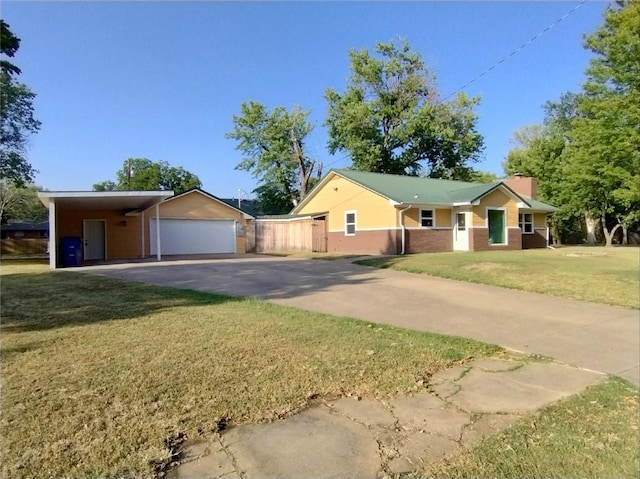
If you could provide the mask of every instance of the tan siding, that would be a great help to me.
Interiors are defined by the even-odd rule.
[[[451,209],[436,209],[436,227],[448,227],[446,228],[452,227],[452,213]]]
[[[534,228],[545,228],[547,227],[546,220],[546,213],[534,213]]]
[[[480,206],[473,206],[473,220],[472,222],[473,226],[486,226],[486,215],[487,208],[495,207],[498,208],[505,208],[507,212],[507,227],[518,227],[518,215],[519,211],[516,201],[500,190],[496,190],[491,193],[480,200]]]
[[[207,218],[243,220],[243,215],[229,206],[206,196],[196,191],[193,191],[182,196],[160,204],[160,216],[167,218],[187,218],[198,219]]]
[[[84,210],[78,209],[74,210],[59,208],[57,215],[57,243],[60,244],[60,238],[67,236],[83,237],[83,219],[106,220],[105,242],[107,259],[122,259],[137,258],[141,256],[140,216],[124,216],[124,211],[118,210]]]
[[[426,208],[413,208],[404,212],[404,223],[406,227],[411,228],[420,227],[419,217],[421,209],[435,209],[436,228],[449,228],[452,226],[451,215],[451,209],[431,208],[424,207]]]
[[[397,223],[397,213],[395,208],[390,204],[389,200],[370,191],[344,178],[334,175],[324,186],[321,190],[316,193],[297,213],[302,214],[329,212],[328,225],[328,231],[344,231],[344,217],[346,211],[357,211],[356,229],[385,228],[395,227]]]

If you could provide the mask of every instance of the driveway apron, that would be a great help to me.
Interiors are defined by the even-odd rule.
[[[497,344],[513,350],[547,356],[578,367],[620,375],[636,384],[640,384],[640,332],[638,311],[547,296],[543,295],[421,275],[356,265],[347,260],[323,261],[253,255],[245,255],[221,259],[184,260],[104,265],[87,267],[73,270],[166,286],[239,296],[249,296],[279,304],[341,316],[347,316],[400,327],[466,337]]]

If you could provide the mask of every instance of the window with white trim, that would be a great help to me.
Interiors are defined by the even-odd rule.
[[[431,228],[435,227],[435,210],[428,210],[420,209],[420,226],[422,227]]]
[[[356,229],[356,211],[351,211],[349,212],[345,212],[345,235],[350,236],[355,235]]]
[[[533,214],[529,213],[519,213],[519,226],[523,234],[533,234],[534,230],[533,225]]]

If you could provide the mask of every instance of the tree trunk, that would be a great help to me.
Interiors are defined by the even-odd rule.
[[[562,240],[560,234],[559,222],[557,220],[553,219],[550,222],[550,226],[552,238],[553,240],[553,244],[557,246],[562,245]]]
[[[627,227],[623,225],[622,228],[622,245],[627,245],[628,243],[628,231]]]
[[[593,217],[590,213],[585,213],[585,220],[587,232],[587,236],[586,240],[588,245],[595,245],[597,241],[595,232],[598,221],[598,219]]]
[[[606,224],[605,216],[603,215],[601,218],[602,225],[606,243],[605,246],[607,247],[611,247],[612,245],[613,238],[615,234],[616,231],[622,226],[620,223],[616,224],[610,232],[609,231]]]

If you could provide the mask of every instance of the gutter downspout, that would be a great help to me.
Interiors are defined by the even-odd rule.
[[[408,210],[412,208],[412,205],[408,205],[407,207],[401,210],[399,210],[399,223],[402,231],[401,236],[401,245],[402,245],[400,254],[403,255],[405,254],[406,232],[406,228],[404,224],[403,217],[403,213]]]

